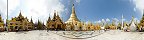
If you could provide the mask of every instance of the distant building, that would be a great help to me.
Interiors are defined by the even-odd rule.
[[[139,31],[144,31],[144,12],[143,10],[143,15],[140,21],[139,26]]]
[[[24,18],[21,13],[22,12],[20,12],[18,17],[12,18],[12,19],[8,21],[8,30],[11,31],[18,31],[31,30],[34,28],[34,23],[32,22],[32,18],[30,22],[28,21],[27,17]]]
[[[55,10],[54,15],[52,20],[49,16],[47,23],[47,29],[50,30],[65,30],[65,26],[67,26],[65,24],[61,19],[58,14],[56,16],[56,12]]]
[[[109,25],[109,29],[114,30],[118,28],[116,26],[113,20],[112,24]]]
[[[5,30],[4,25],[4,21],[3,21],[0,13],[0,30],[1,32]]]
[[[101,30],[101,28],[99,24],[96,24],[95,26],[95,30]]]
[[[91,23],[89,21],[86,27],[86,30],[89,31],[96,30],[94,28],[96,27]]]
[[[36,26],[37,28],[35,29],[40,30],[45,30],[46,28],[44,24],[43,22],[42,24],[42,22],[38,20],[38,22]]]
[[[124,23],[123,27],[124,25],[123,30],[127,32],[129,31],[129,25],[126,23]]]

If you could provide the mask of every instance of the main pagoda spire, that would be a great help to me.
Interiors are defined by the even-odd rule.
[[[72,12],[69,19],[68,18],[68,22],[67,20],[66,23],[73,22],[73,21],[80,22],[76,15],[74,4],[72,6]]]

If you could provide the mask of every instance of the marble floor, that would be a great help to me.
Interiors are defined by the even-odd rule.
[[[54,31],[40,30],[33,30],[35,31],[21,32],[0,32],[0,40],[144,40],[144,32],[124,32],[120,30],[115,30],[105,31],[107,32],[100,30],[102,31]]]

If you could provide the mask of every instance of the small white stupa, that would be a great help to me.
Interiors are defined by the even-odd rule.
[[[134,21],[134,17],[133,16],[130,24],[130,29],[129,27],[130,31],[134,31],[132,32],[137,31],[137,27]]]

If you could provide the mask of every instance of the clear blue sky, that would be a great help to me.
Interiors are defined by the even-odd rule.
[[[141,15],[142,16],[140,12],[141,11],[134,11],[135,6],[131,1],[127,0],[81,0],[80,3],[74,2],[75,3],[75,7],[76,13],[79,19],[81,19],[81,21],[93,21],[91,22],[98,21],[99,20],[108,18],[108,19],[112,20],[112,18],[116,18],[120,20],[121,19],[121,15],[123,14],[125,19],[127,20],[125,21],[129,21],[132,17],[133,16],[138,19],[141,19]],[[71,12],[70,9],[71,11],[71,5],[69,4],[72,4],[68,1],[64,0],[64,2],[63,2],[66,7],[64,7],[70,11],[70,12],[64,12],[63,15],[64,21],[65,21],[70,17],[68,16],[72,13]],[[67,15],[65,15],[65,13],[69,14]]]

